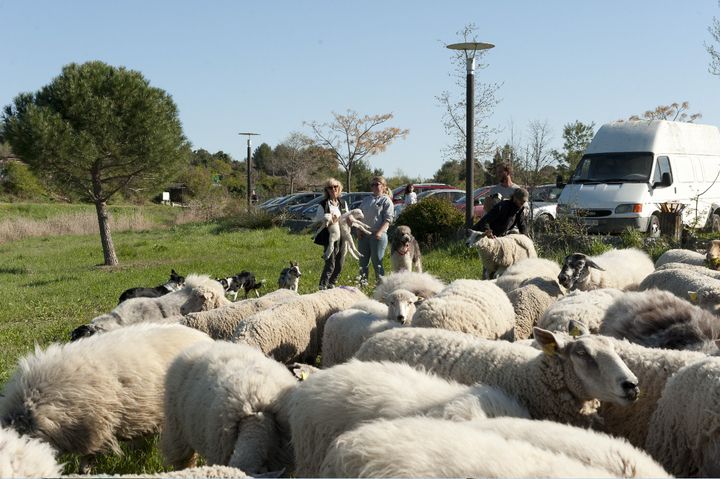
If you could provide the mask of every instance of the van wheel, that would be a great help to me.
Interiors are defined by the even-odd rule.
[[[720,215],[716,213],[711,215],[711,232],[715,233],[720,232]]]
[[[658,238],[660,235],[660,223],[658,215],[652,215],[650,218],[647,229],[647,236],[651,238]]]

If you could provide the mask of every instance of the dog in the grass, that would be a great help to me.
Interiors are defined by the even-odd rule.
[[[226,295],[233,295],[233,301],[236,301],[238,293],[242,288],[245,292],[245,298],[247,298],[249,292],[253,290],[258,298],[260,293],[257,290],[265,284],[265,279],[257,281],[253,273],[246,271],[242,271],[242,272],[231,277],[217,279],[222,285],[225,291]]]
[[[301,275],[300,269],[297,261],[291,261],[290,266],[283,269],[280,274],[278,281],[278,287],[282,289],[289,289],[297,292],[299,284],[299,279]]]
[[[392,232],[390,240],[391,246],[391,263],[393,272],[406,271],[411,271],[422,272],[422,261],[420,248],[418,243],[413,236],[409,227],[404,225],[400,225]]]
[[[153,288],[143,287],[137,287],[128,289],[121,293],[118,303],[119,304],[130,298],[147,297],[156,298],[178,290],[184,286],[185,277],[181,276],[172,269],[168,282]]]

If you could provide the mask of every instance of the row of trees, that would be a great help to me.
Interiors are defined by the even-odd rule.
[[[31,191],[43,188],[36,176],[59,197],[92,201],[96,209],[106,265],[118,264],[108,224],[107,204],[114,196],[141,199],[153,196],[172,180],[182,180],[196,196],[221,191],[245,195],[242,175],[247,165],[234,161],[225,153],[193,150],[183,133],[176,105],[168,93],[151,85],[141,73],[96,61],[65,66],[59,76],[35,93],[22,93],[1,112],[0,135],[4,183],[17,190]],[[366,160],[409,134],[408,130],[388,125],[393,114],[363,115],[349,111],[335,114],[330,122],[307,122],[313,137],[294,131],[278,146],[261,145],[254,153],[256,183],[274,194],[283,181],[291,192],[299,185],[318,184],[322,177],[344,171],[346,187],[351,191],[382,170],[370,170]],[[509,141],[496,152],[484,171],[493,171],[492,162],[507,161],[514,165],[517,181],[531,185],[550,180],[556,172],[571,172],[592,135],[595,124],[571,123],[563,128],[563,151],[549,150],[552,133],[546,122],[534,121],[528,125],[526,141],[517,143],[512,127]],[[445,161],[433,179],[456,185],[464,184],[465,104],[446,91],[436,98],[444,111],[444,127],[451,140],[444,153]],[[492,153],[492,137],[497,133],[486,124],[497,102],[495,95],[501,85],[481,83],[475,86],[477,96],[474,146],[479,156]],[[671,118],[692,121],[700,115],[688,115],[686,102],[657,108],[644,113],[643,118]],[[456,81],[463,77],[466,53],[460,52],[454,59]],[[712,74],[720,74],[718,51],[708,45]],[[476,27],[471,24],[458,32],[463,41],[476,41]],[[715,18],[709,32],[720,42],[720,26]],[[478,182],[492,183],[496,180],[486,173]],[[16,157],[24,162],[7,161]]]

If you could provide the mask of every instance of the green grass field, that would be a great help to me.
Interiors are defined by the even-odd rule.
[[[309,234],[292,234],[283,228],[260,230],[233,230],[215,223],[203,224],[189,224],[138,232],[121,232],[112,234],[121,265],[111,268],[102,266],[103,257],[98,234],[34,237],[0,244],[0,383],[7,381],[20,357],[32,351],[37,343],[42,348],[52,342],[67,342],[72,329],[113,308],[121,292],[133,286],[154,286],[165,282],[172,268],[184,275],[195,272],[217,276],[236,274],[242,270],[254,271],[258,279],[267,279],[263,293],[275,290],[280,270],[292,260],[298,260],[303,274],[300,283],[300,293],[315,292],[323,264],[321,247],[313,244]],[[481,265],[476,252],[459,242],[424,253],[424,267],[445,280],[481,277]],[[130,452],[125,457],[107,456],[99,462],[97,472],[107,473],[152,472],[160,471],[161,461],[154,447],[154,441],[148,441],[141,449]],[[349,255],[339,283],[351,286],[358,271],[357,262]],[[65,457],[68,472],[76,472],[77,457]],[[370,293],[374,284],[372,279],[366,292]],[[42,212],[33,210],[32,214],[39,218]],[[14,205],[13,211],[23,212]]]

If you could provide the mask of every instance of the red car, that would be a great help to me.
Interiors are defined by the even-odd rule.
[[[484,215],[484,208],[482,204],[484,197],[488,194],[490,190],[493,186],[483,186],[476,189],[473,193],[473,201],[474,205],[473,210],[473,217],[476,221]],[[454,204],[455,207],[464,214],[465,212],[465,195],[463,197],[457,200]]]
[[[422,192],[431,190],[444,189],[455,189],[455,187],[442,183],[413,183],[415,193],[419,195]],[[392,191],[393,203],[396,204],[400,204],[404,202],[405,189],[408,185],[406,184],[396,188]]]

